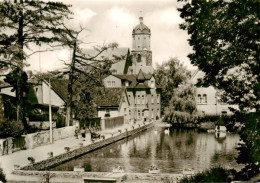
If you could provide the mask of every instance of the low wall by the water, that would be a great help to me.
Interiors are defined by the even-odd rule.
[[[44,145],[49,144],[50,140],[50,132],[48,131],[41,131],[43,132],[39,132],[25,135],[25,145],[26,149],[31,149],[40,146]],[[54,141],[70,137],[74,136],[75,132],[76,126],[68,126],[70,127],[65,127],[61,128],[53,129],[53,141]]]
[[[127,129],[123,132],[119,134],[109,138],[95,142],[92,144],[76,149],[70,151],[53,157],[42,161],[27,165],[27,166],[20,168],[23,170],[43,170],[60,164],[67,161],[75,158],[81,155],[92,151],[110,144],[140,132],[145,130],[153,126],[153,123],[148,123],[150,124],[145,124],[145,125],[135,129],[131,130],[128,131]]]
[[[12,172],[17,175],[26,176],[33,176],[42,177],[47,174],[51,174],[55,179],[64,178],[62,179],[67,178],[71,179],[75,178],[76,179],[89,177],[94,178],[110,178],[117,177],[118,174],[124,174],[126,180],[150,180],[157,181],[155,180],[162,181],[167,181],[167,180],[171,182],[180,182],[180,180],[185,176],[182,174],[166,174],[160,173],[160,174],[140,173],[122,173],[102,172],[83,172],[63,171],[50,171],[52,172],[46,171],[32,171],[16,170]]]
[[[20,137],[14,138],[10,137],[5,139],[0,139],[0,156],[10,154],[14,152],[26,149],[31,149],[40,146],[44,145],[49,144],[50,140],[50,134],[49,130],[45,131],[40,132],[23,135]],[[70,127],[65,127],[61,128],[53,129],[53,141],[55,141],[66,138],[74,136],[75,132],[76,126],[68,126]]]

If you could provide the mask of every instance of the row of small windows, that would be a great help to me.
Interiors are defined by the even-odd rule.
[[[115,87],[115,81],[108,81],[107,84],[108,87]]]
[[[137,95],[136,102],[134,103],[139,104],[146,104],[147,102],[147,97],[146,99],[145,95]],[[156,101],[158,105],[160,102],[160,95],[157,95]],[[151,102],[153,105],[155,101],[154,100],[154,95],[151,95]],[[129,100],[131,97],[131,95],[128,95]]]
[[[206,104],[207,102],[207,95],[206,94],[200,95],[202,94],[198,94],[197,99],[197,103],[200,104]]]
[[[146,116],[145,116],[145,112],[142,110],[137,110],[137,116],[140,120],[141,117],[148,117]],[[151,109],[151,118],[154,118],[154,109]],[[160,111],[161,110],[157,109],[157,114],[155,115],[159,117],[160,115]],[[132,112],[132,110],[129,110],[129,116],[131,116]]]

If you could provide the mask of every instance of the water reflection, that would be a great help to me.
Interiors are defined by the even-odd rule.
[[[67,162],[52,169],[60,171],[61,170],[72,171],[74,166],[79,165],[85,168],[85,171],[94,171],[111,172],[116,165],[123,166],[126,172],[148,172],[149,166],[154,165],[160,169],[164,173],[180,173],[185,168],[193,168],[197,171],[201,171],[212,166],[221,165],[228,167],[240,169],[242,167],[235,163],[235,157],[237,156],[237,152],[235,149],[239,141],[239,136],[235,134],[226,134],[225,138],[217,138],[214,133],[199,133],[194,130],[174,129],[170,129],[167,133],[164,128],[153,128],[146,132],[142,133],[95,151],[80,157],[74,160]]]

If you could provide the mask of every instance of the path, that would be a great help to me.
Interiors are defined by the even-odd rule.
[[[14,169],[14,165],[18,165],[22,167],[23,166],[28,165],[29,161],[26,158],[31,156],[35,158],[35,162],[37,162],[48,158],[48,152],[53,152],[53,156],[64,153],[65,151],[64,147],[70,147],[70,149],[74,149],[80,147],[80,143],[83,143],[83,146],[85,146],[92,143],[90,138],[90,134],[86,134],[86,138],[79,137],[81,138],[77,139],[75,137],[71,137],[53,142],[52,144],[45,145],[31,149],[23,150],[12,153],[14,154],[5,155],[0,157],[0,167],[2,167],[6,176],[7,180],[20,180],[20,176],[11,174],[11,173]],[[102,131],[98,132],[105,136],[105,138],[111,137],[112,133],[114,135],[119,134],[118,130],[125,131],[125,129],[129,129],[128,130],[132,129],[133,124],[126,124],[124,125],[113,129],[109,129]],[[136,122],[138,123],[134,124],[135,128],[137,128],[139,124],[142,124],[142,122]]]

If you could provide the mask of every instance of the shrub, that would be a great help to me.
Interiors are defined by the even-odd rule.
[[[233,170],[228,170],[224,168],[220,167],[214,167],[210,169],[209,169],[195,175],[194,176],[188,177],[183,178],[181,182],[184,183],[204,182],[230,182],[232,178],[230,177],[236,173],[236,171],[232,169]]]
[[[66,125],[66,117],[61,114],[57,113],[56,127],[59,128],[67,126]]]
[[[5,175],[2,168],[0,168],[0,181],[4,183],[7,182],[6,179]]]
[[[22,135],[24,131],[24,126],[22,122],[12,121],[5,121],[0,123],[0,138],[14,137],[18,137]]]

